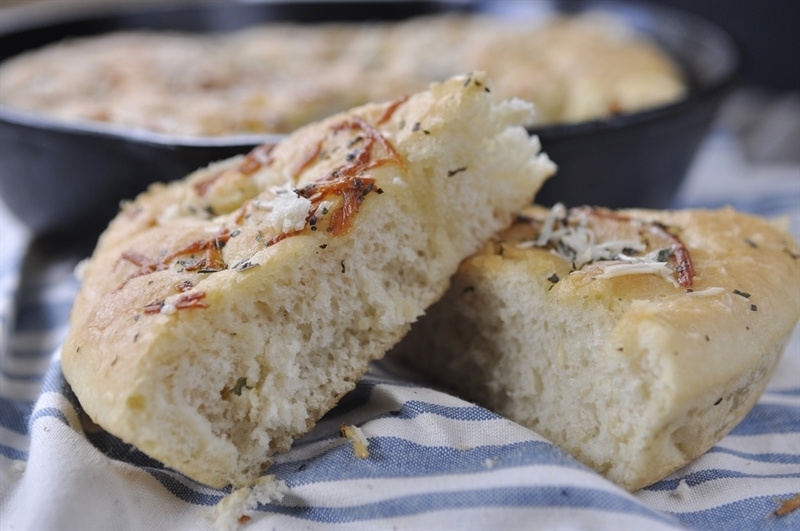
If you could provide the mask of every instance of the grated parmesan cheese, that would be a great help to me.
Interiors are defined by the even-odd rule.
[[[572,219],[577,219],[577,224],[567,223],[569,213],[563,204],[557,203],[551,209],[541,228],[539,235],[535,240],[522,242],[516,246],[521,249],[552,246],[551,253],[571,264],[576,271],[591,263],[604,262],[603,273],[594,278],[612,278],[625,275],[648,274],[659,275],[675,283],[666,260],[671,254],[671,249],[658,249],[641,256],[637,254],[645,250],[646,246],[640,240],[623,239],[598,242],[595,232],[588,225],[588,214],[582,210]]]
[[[312,205],[309,199],[299,196],[292,190],[282,189],[278,189],[274,198],[267,200],[257,200],[253,202],[254,207],[259,209],[268,211],[269,213],[266,217],[266,223],[272,228],[280,233],[285,233],[302,230],[305,227],[307,218]]]

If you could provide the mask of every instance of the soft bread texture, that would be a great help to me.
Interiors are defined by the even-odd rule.
[[[216,487],[245,485],[269,466],[272,453],[284,451],[355,385],[370,361],[380,357],[404,335],[412,322],[443,294],[460,261],[513,221],[513,213],[527,203],[554,167],[521,125],[533,108],[520,100],[494,104],[483,74],[471,74],[432,85],[431,90],[385,104],[371,104],[303,128],[273,148],[262,146],[246,156],[214,164],[170,185],[157,185],[123,208],[101,238],[87,268],[71,317],[71,330],[62,351],[62,369],[82,405],[96,423],[160,461],[202,483]]]
[[[639,259],[662,248],[675,250],[666,264],[643,266],[656,272],[612,277],[612,270],[631,266],[597,259],[582,265],[580,256],[568,261],[553,253],[553,239],[545,248],[532,245],[547,223],[548,211],[531,206],[513,226],[478,253],[463,262],[446,296],[430,309],[393,353],[457,392],[545,436],[584,463],[631,491],[650,485],[707,451],[743,418],[760,396],[800,315],[800,250],[791,236],[765,220],[726,209],[715,211],[621,211],[581,209],[569,214],[574,223],[584,220],[599,244],[622,240],[622,248],[642,243]],[[691,285],[686,281],[690,275],[680,250],[682,240],[696,274]]]

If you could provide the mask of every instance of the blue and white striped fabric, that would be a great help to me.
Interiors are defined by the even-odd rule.
[[[581,465],[540,436],[490,412],[431,388],[386,362],[376,363],[354,390],[287,454],[280,456],[271,472],[286,483],[288,493],[280,503],[261,505],[244,529],[737,529],[800,530],[800,510],[781,516],[774,511],[800,491],[800,334],[797,330],[766,393],[744,422],[704,456],[659,483],[630,495]],[[0,368],[0,526],[4,529],[214,529],[207,511],[228,492],[199,485],[97,428],[83,415],[60,370],[58,347],[66,332],[68,312],[78,285],[71,274],[78,256],[48,254],[40,242],[32,241],[4,209],[0,209],[0,313],[2,324]],[[794,233],[800,236],[800,164],[752,166],[739,157],[736,139],[719,129],[708,141],[678,201],[680,206],[717,206],[731,203],[740,209],[769,216],[789,215]],[[359,425],[369,441],[370,459],[356,460],[351,446],[338,435],[342,423]]]

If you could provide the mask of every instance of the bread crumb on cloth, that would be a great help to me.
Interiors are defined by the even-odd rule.
[[[794,511],[800,507],[800,494],[798,494],[793,497],[785,500],[782,503],[774,512],[775,515],[780,516],[784,516]]]
[[[259,478],[250,486],[237,489],[225,496],[212,508],[208,512],[207,516],[212,522],[218,531],[236,531],[240,525],[251,520],[253,512],[257,509],[258,505],[282,501],[288,489],[284,481],[276,479],[274,475],[267,475]]]
[[[342,436],[353,441],[353,448],[355,456],[360,459],[365,459],[369,458],[369,454],[368,447],[369,443],[365,436],[360,428],[354,425],[342,425],[340,430]]]

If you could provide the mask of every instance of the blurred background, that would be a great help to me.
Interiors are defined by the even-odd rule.
[[[800,62],[797,58],[800,51],[800,32],[796,29],[800,20],[800,1],[794,0],[648,0],[649,3],[662,4],[697,14],[718,24],[734,36],[741,44],[750,60],[749,83],[781,90],[800,90]],[[34,4],[47,8],[96,4],[122,2],[127,0],[0,0],[0,8]],[[159,0],[138,0],[138,3],[164,3]],[[205,0],[182,0],[186,2],[201,2]]]
[[[782,176],[777,180],[793,182],[781,187],[789,192],[783,203],[791,202],[800,219],[800,63],[797,59],[800,48],[800,32],[795,28],[800,21],[800,0],[641,0],[640,4],[659,4],[693,13],[715,23],[732,35],[742,49],[745,59],[745,76],[737,90],[728,98],[718,114],[714,131],[697,157],[673,206],[713,206],[726,201],[723,173],[738,186],[752,186],[754,198],[760,186],[770,176]],[[51,11],[91,9],[99,4],[126,2],[131,0],[0,0],[0,25],[12,22],[16,17]],[[138,0],[139,4],[161,4],[163,0]],[[746,210],[765,210],[760,206],[740,205]],[[205,0],[176,0],[191,3]],[[694,197],[703,197],[703,202],[694,201]],[[257,4],[261,0],[242,0]],[[519,0],[521,6],[527,0]],[[529,0],[540,3],[544,0]]]
[[[800,31],[796,28],[800,21],[800,0],[648,0],[640,3],[662,4],[696,14],[716,23],[732,35],[742,47],[747,63],[744,88],[731,98],[732,104],[727,105],[719,115],[727,126],[744,135],[743,140],[749,157],[800,162],[800,53]],[[125,0],[0,0],[0,20],[17,12],[19,7],[36,5],[41,10],[83,8],[98,4],[129,1]],[[781,134],[771,134],[768,142],[764,140],[764,118],[771,128]],[[138,0],[138,3],[160,3],[162,0]],[[186,2],[201,2],[205,0],[178,0]]]

